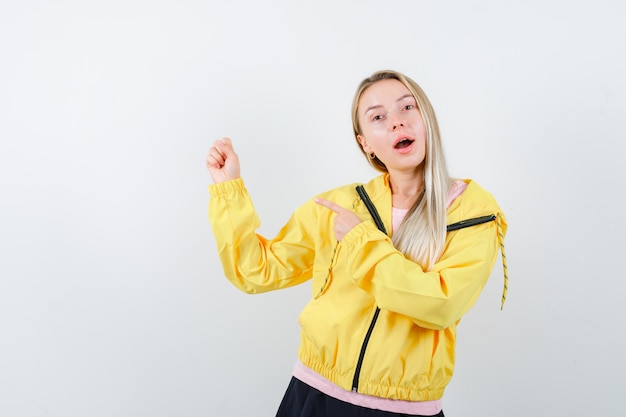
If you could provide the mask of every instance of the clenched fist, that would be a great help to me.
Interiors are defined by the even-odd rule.
[[[206,165],[209,172],[214,183],[218,183],[239,178],[240,176],[240,165],[238,156],[235,152],[230,139],[228,138],[223,138],[220,140],[215,141],[206,158]]]

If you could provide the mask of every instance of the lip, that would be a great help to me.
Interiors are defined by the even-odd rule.
[[[413,148],[414,142],[415,144],[415,139],[410,136],[406,135],[400,135],[394,140],[393,144],[393,148],[396,152],[403,153],[409,153]],[[399,148],[395,147],[403,140],[408,140],[412,143],[405,147]]]
[[[413,142],[415,142],[415,140],[413,137],[406,135],[398,135],[394,141],[393,140],[393,145],[394,149],[402,140],[409,140]]]

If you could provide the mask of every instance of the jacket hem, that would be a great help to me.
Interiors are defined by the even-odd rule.
[[[409,387],[405,387],[397,385],[390,385],[362,380],[359,391],[360,394],[395,400],[410,401],[430,401],[442,399],[446,387],[432,387],[427,388]],[[345,390],[350,390],[352,374],[347,373],[342,373],[324,365],[315,357],[307,353],[304,346],[301,346],[298,354],[300,362],[305,366],[339,387]]]

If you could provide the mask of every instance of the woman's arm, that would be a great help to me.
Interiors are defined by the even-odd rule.
[[[443,329],[458,321],[475,302],[490,275],[498,253],[497,223],[494,221],[450,233],[445,250],[441,258],[430,271],[424,271],[420,265],[408,259],[400,252],[394,248],[389,238],[368,222],[359,225],[346,235],[341,244],[347,248],[344,252],[350,275],[357,285],[375,298],[377,305],[381,308],[411,317],[420,326],[433,329]]]
[[[225,138],[216,142],[207,155],[206,165],[214,182],[209,188],[211,196],[209,207],[209,218],[216,240],[218,252],[226,277],[237,287],[245,292],[252,293],[264,292],[298,284],[310,278],[314,256],[314,242],[310,233],[311,221],[315,214],[309,209],[314,204],[305,205],[295,213],[274,239],[269,240],[255,232],[261,224],[243,180],[239,176],[240,170],[238,158],[229,139]]]

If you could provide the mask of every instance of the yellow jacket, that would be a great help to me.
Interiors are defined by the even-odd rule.
[[[355,190],[355,183],[324,192],[321,197],[353,210],[365,221],[354,228],[338,243],[334,236],[332,211],[310,200],[298,208],[274,239],[269,240],[255,233],[260,223],[243,181],[238,179],[210,186],[209,216],[226,277],[239,289],[248,293],[258,293],[292,286],[312,279],[312,299],[300,314],[301,340],[298,356],[303,364],[342,388],[378,397],[414,401],[439,399],[452,376],[454,367],[456,325],[464,314],[474,304],[491,273],[506,226],[505,218],[493,196],[471,180],[466,180],[467,188],[448,208],[448,224],[493,214],[491,221],[448,232],[445,250],[439,261],[427,272],[394,248],[389,237],[377,229],[367,209]],[[387,228],[391,231],[392,209],[388,175],[380,175],[364,186]]]

